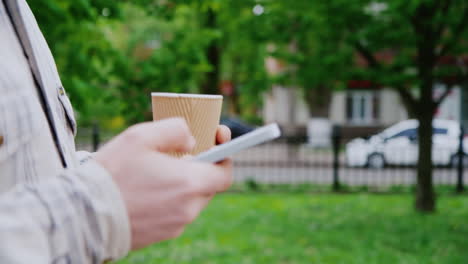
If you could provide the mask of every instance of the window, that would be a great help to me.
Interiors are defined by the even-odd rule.
[[[373,91],[349,91],[347,95],[346,110],[347,108],[347,119],[349,123],[360,125],[367,125],[373,123],[377,119],[378,111],[377,113],[378,98],[377,93]]]
[[[387,138],[388,139],[392,139],[400,137],[406,137],[410,139],[417,139],[418,136],[416,127],[411,129],[407,129],[400,132],[394,135]],[[433,130],[433,135],[445,135],[448,133],[448,129],[442,128],[438,128],[434,127]]]
[[[411,128],[413,129],[407,129],[400,132],[388,138],[388,139],[392,139],[400,137],[415,138],[416,138],[417,134],[417,132],[416,128]]]
[[[433,134],[439,134],[446,135],[448,133],[448,129],[444,128],[433,128]]]

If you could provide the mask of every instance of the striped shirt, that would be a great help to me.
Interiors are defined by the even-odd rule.
[[[127,254],[130,246],[130,232],[126,209],[117,187],[106,170],[91,159],[89,153],[76,153],[74,139],[76,132],[76,124],[71,104],[63,88],[51,53],[34,17],[25,0],[0,0],[0,263],[101,263],[107,259],[117,259]]]

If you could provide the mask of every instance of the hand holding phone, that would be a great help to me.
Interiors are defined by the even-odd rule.
[[[267,142],[280,137],[281,132],[277,124],[274,123],[257,129],[253,131],[243,135],[231,141],[214,147],[209,150],[199,154],[193,158],[198,161],[215,163],[221,161],[226,158],[236,153],[259,144]]]

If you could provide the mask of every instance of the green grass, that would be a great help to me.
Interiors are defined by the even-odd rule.
[[[267,193],[277,192],[292,193],[327,194],[333,191],[331,184],[318,184],[304,183],[300,184],[296,183],[290,184],[268,184],[260,183],[252,179],[247,179],[245,182],[233,184],[230,189],[233,192],[244,192]],[[386,185],[378,186],[356,185],[348,185],[341,183],[340,186],[339,193],[346,193],[350,194],[353,193],[361,193],[365,192],[375,194],[409,194],[415,191],[415,185]],[[447,195],[455,194],[456,187],[453,185],[437,185],[433,187],[438,194]]]
[[[468,196],[445,195],[439,198],[437,213],[429,215],[415,213],[412,207],[412,196],[408,194],[391,195],[355,194],[256,193],[233,193],[218,196],[196,222],[189,226],[183,236],[175,240],[161,243],[131,254],[124,260],[118,263],[205,263],[246,263],[392,263],[468,263]]]

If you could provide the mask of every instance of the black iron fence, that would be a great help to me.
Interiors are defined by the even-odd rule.
[[[331,146],[324,148],[315,148],[308,145],[306,137],[283,137],[271,142],[244,151],[234,156],[234,173],[235,183],[239,186],[246,183],[253,186],[273,186],[277,185],[300,186],[312,186],[335,190],[360,189],[375,191],[382,191],[395,190],[399,188],[411,188],[416,183],[417,144],[412,143],[387,149],[373,153],[355,146],[348,142],[352,139],[344,138],[335,128],[331,142]],[[434,184],[447,186],[461,192],[468,181],[464,175],[468,173],[467,159],[462,147],[463,135],[454,145],[433,150],[434,161],[433,178]],[[90,129],[81,129],[77,137],[77,149],[84,149],[90,151],[96,150],[100,144],[110,138],[110,134],[102,133],[96,125],[95,127]],[[374,164],[369,164],[371,155],[380,155],[383,159],[383,165],[374,160]],[[361,140],[364,149],[367,141]]]

